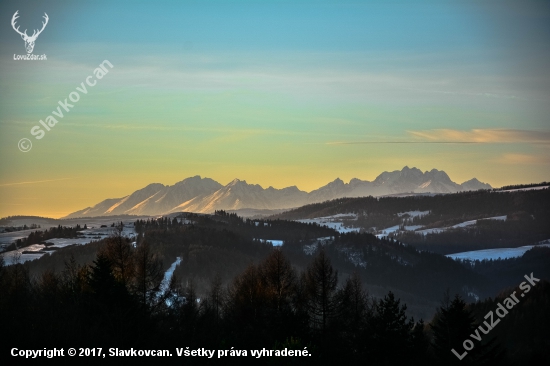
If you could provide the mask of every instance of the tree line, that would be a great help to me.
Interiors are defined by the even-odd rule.
[[[198,298],[192,280],[184,285],[173,278],[169,287],[163,289],[160,285],[162,276],[156,255],[144,241],[135,248],[126,241],[114,238],[100,250],[91,265],[81,266],[69,258],[61,274],[48,271],[33,282],[22,264],[6,267],[0,262],[0,283],[3,293],[0,302],[0,310],[4,316],[10,347],[42,347],[66,345],[89,347],[182,347],[216,349],[285,349],[308,349],[313,356],[311,360],[296,359],[289,362],[311,363],[345,361],[355,363],[368,361],[371,365],[418,364],[458,364],[449,348],[476,323],[472,311],[459,296],[440,307],[438,314],[430,324],[406,316],[406,306],[390,291],[382,299],[373,299],[365,291],[359,275],[353,274],[342,281],[324,250],[320,250],[303,271],[297,272],[280,249],[274,249],[259,263],[250,265],[225,287],[218,276],[213,279],[205,296]],[[489,364],[503,359],[505,351],[498,341],[488,339],[476,347],[477,351],[464,363]],[[270,359],[272,363],[289,364],[287,359]]]
[[[513,248],[536,244],[550,237],[550,215],[544,215],[532,216],[526,213],[511,215],[505,220],[477,220],[476,224],[462,228],[448,229],[444,231],[424,234],[412,231],[401,231],[394,235],[396,239],[422,250],[427,250],[444,255],[469,251],[499,248]]]
[[[534,216],[536,220],[544,220],[550,216],[550,189],[512,192],[502,192],[485,190],[436,195],[431,196],[387,197],[378,197],[342,198],[321,203],[307,205],[279,214],[270,217],[270,219],[278,219],[293,220],[328,216],[338,214],[355,213],[364,221],[362,227],[367,230],[374,225],[378,230],[396,224],[397,214],[412,211],[430,211],[429,215],[409,219],[409,224],[439,227],[453,225],[460,222],[488,217],[526,213]]]
[[[81,265],[74,257],[67,258],[61,270],[47,269],[34,279],[28,271],[32,264],[4,266],[0,258],[0,310],[13,347],[57,347],[61,344],[88,347],[124,347],[165,348],[185,346],[212,349],[262,349],[307,348],[312,355],[311,363],[346,361],[353,363],[366,362],[375,365],[412,364],[506,364],[507,351],[519,360],[526,356],[547,360],[544,345],[548,338],[542,331],[549,318],[541,315],[550,287],[546,285],[535,287],[537,295],[528,297],[529,310],[514,309],[514,321],[527,343],[510,336],[514,328],[506,325],[506,337],[497,329],[475,347],[476,351],[460,362],[449,350],[457,348],[483,320],[487,307],[496,306],[491,298],[477,305],[467,305],[459,294],[452,301],[445,297],[436,315],[429,324],[407,316],[407,306],[390,291],[380,298],[374,298],[365,291],[365,281],[409,287],[412,292],[416,281],[433,291],[449,283],[440,274],[432,284],[422,273],[434,277],[443,266],[457,272],[463,284],[470,272],[453,261],[433,261],[437,254],[424,253],[427,257],[418,256],[415,250],[391,239],[379,240],[370,234],[348,234],[339,236],[332,245],[318,246],[314,257],[298,255],[299,245],[286,244],[281,248],[272,248],[260,242],[243,238],[234,232],[190,225],[175,226],[169,230],[159,227],[142,232],[135,245],[122,235],[122,227],[108,238],[92,244],[97,249],[92,262]],[[219,274],[210,277],[202,290],[196,284],[197,275],[192,271],[186,272],[185,267],[193,267],[194,250],[206,253],[222,252],[218,263],[231,262],[231,251],[249,259],[225,274],[225,279]],[[364,249],[367,267],[351,266],[338,248]],[[182,262],[168,286],[161,286],[164,271],[176,256],[181,256]],[[304,359],[271,359],[271,363],[304,362]],[[531,334],[528,325],[538,321],[542,324]],[[211,263],[210,270],[224,267]],[[198,261],[195,268],[203,268]]]
[[[11,250],[20,249],[29,246],[33,244],[45,244],[47,239],[60,238],[76,238],[80,236],[79,232],[83,230],[87,229],[86,223],[83,228],[78,224],[73,227],[68,227],[59,225],[43,231],[35,231],[30,233],[26,238],[18,239],[13,243],[8,246],[6,250]]]

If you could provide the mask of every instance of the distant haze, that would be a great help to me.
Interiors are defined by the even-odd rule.
[[[345,197],[379,196],[393,194],[420,193],[449,193],[492,188],[489,184],[483,183],[474,178],[461,184],[454,183],[445,172],[434,169],[424,172],[416,168],[406,167],[399,171],[384,172],[371,182],[353,178],[348,184],[338,179],[308,193],[300,190],[295,186],[279,189],[271,187],[265,188],[236,179],[224,186],[211,179],[198,176],[188,178],[171,186],[153,183],[123,198],[107,199],[95,205],[70,214],[66,218],[129,214],[133,215],[161,215],[173,212],[184,211],[203,213],[211,213],[216,210],[230,210],[249,209],[272,210],[297,207],[309,203],[315,203]]]

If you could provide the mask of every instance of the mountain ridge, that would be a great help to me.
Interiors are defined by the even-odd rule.
[[[442,194],[492,188],[489,184],[480,182],[476,177],[461,184],[453,182],[445,171],[435,169],[423,172],[415,167],[411,168],[406,165],[403,169],[390,172],[384,171],[372,181],[353,178],[346,184],[340,177],[308,193],[299,189],[296,185],[278,189],[271,186],[265,189],[258,184],[250,184],[243,180],[236,178],[225,186],[209,178],[203,178],[198,175],[187,178],[171,186],[158,183],[152,183],[124,197],[106,199],[93,206],[71,213],[63,218],[73,218],[85,216],[106,216],[127,214],[132,215],[162,215],[175,212],[186,211],[201,213],[210,213],[216,210],[232,210],[247,209],[270,210],[288,209],[312,203],[316,203],[344,197],[381,196],[385,195],[409,193],[427,193]]]

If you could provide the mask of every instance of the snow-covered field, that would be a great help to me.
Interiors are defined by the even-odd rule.
[[[347,219],[357,219],[357,215],[352,213],[347,214],[340,214],[329,216],[316,218],[312,219],[308,219],[296,220],[297,222],[306,223],[315,223],[321,226],[325,226],[329,228],[333,229],[341,233],[355,232],[359,232],[360,228],[345,227],[342,220]]]
[[[51,243],[54,244],[46,248],[63,248],[70,245],[85,245],[95,240],[99,240],[113,234],[114,228],[109,226],[105,227],[101,227],[101,225],[91,226],[87,222],[88,229],[80,231],[84,237],[71,239],[67,238],[54,238],[46,240],[47,243]],[[42,244],[34,244],[29,246],[15,250],[2,253],[3,254],[6,265],[12,265],[15,259],[21,263],[39,258],[45,254],[52,253],[44,250],[46,246]],[[123,235],[130,238],[135,237],[136,233],[133,226],[133,221],[128,221],[124,223]],[[26,237],[27,236],[12,236],[12,238],[17,238],[7,243],[9,244],[13,243],[17,239]],[[12,234],[19,234],[20,232],[15,233],[9,233]],[[37,230],[44,230],[42,227]],[[32,253],[22,253],[24,252],[34,252]],[[7,234],[4,238],[8,238]]]
[[[524,246],[517,248],[499,248],[466,252],[451,254],[445,256],[454,259],[482,260],[486,259],[487,260],[505,259],[517,257],[521,257],[525,252],[531,249],[536,246],[550,247],[550,244],[541,244],[537,245],[532,245]]]
[[[405,215],[409,215],[411,217],[415,217],[424,216],[428,214],[429,214],[430,211],[420,211],[417,210],[413,211],[409,211],[397,214],[399,218],[400,217]]]
[[[400,226],[398,225],[397,225],[381,230],[380,233],[375,235],[376,237],[381,238],[389,235],[398,231]]]
[[[273,240],[267,239],[269,240],[259,239],[262,243],[270,243],[274,246],[282,246],[283,244],[283,240]]]
[[[357,219],[357,215],[353,213],[347,213],[345,214],[338,214],[330,216],[322,217],[318,219]]]
[[[498,192],[513,192],[522,191],[539,190],[549,188],[550,186],[540,186],[536,187],[531,187],[525,188],[513,189],[501,191]]]
[[[315,223],[321,226],[326,226],[335,230],[341,233],[359,232],[361,228],[353,227],[345,227],[342,221],[345,219],[357,219],[357,214],[340,214],[329,216],[310,219],[295,220],[302,223]],[[469,220],[449,227],[435,228],[420,230],[423,226],[421,225],[413,225],[405,226],[403,230],[410,231],[415,231],[422,234],[435,233],[439,233],[449,229],[461,228],[476,224],[478,220]],[[385,237],[400,230],[400,224],[377,231],[379,232],[375,235],[379,238]],[[400,218],[408,214],[408,217],[417,217],[427,215],[431,211],[420,211],[416,210],[399,213],[397,214]],[[484,218],[479,220],[506,220],[506,215],[494,217]]]
[[[435,234],[440,233],[448,229],[449,228],[433,228],[431,229],[417,230],[416,233],[424,234],[424,235],[426,234],[437,233]]]
[[[26,235],[22,234],[22,232],[14,232],[10,233],[4,233],[0,234],[0,245],[1,247],[10,245],[11,244],[17,240],[20,239],[26,238],[30,232]]]
[[[415,231],[418,233],[426,234],[435,233],[439,233],[445,231],[449,229],[461,228],[469,226],[474,225],[478,222],[476,221],[485,220],[500,220],[504,221],[508,218],[505,214],[504,216],[499,216],[486,218],[475,220],[471,220],[467,221],[448,227],[439,228],[435,228],[420,230]]]
[[[404,226],[404,229],[407,231],[414,231],[419,229],[423,227],[422,225],[412,225],[408,226]]]
[[[397,225],[381,230],[378,234],[374,235],[379,238],[385,237],[391,234],[399,231],[399,225]],[[422,225],[413,225],[409,226],[404,226],[405,231],[414,231],[422,227]]]
[[[476,224],[480,220],[501,220],[505,221],[507,217],[506,215],[502,216],[492,217],[475,220],[471,220],[460,223],[449,227],[434,228],[419,230],[424,226],[420,225],[414,225],[404,226],[404,231],[414,231],[422,234],[439,233],[451,229],[461,228]],[[375,236],[379,238],[385,237],[400,230],[400,224],[380,230]],[[420,216],[429,213],[429,211],[409,211],[411,212],[398,213],[398,216],[403,216],[408,213],[411,216]]]
[[[33,260],[41,257],[46,252],[41,252],[42,249],[45,248],[45,245],[39,244],[34,244],[19,250],[17,250],[1,253],[4,257],[5,263],[6,265],[10,265],[17,261],[20,263],[22,263],[29,260]],[[24,251],[33,253],[28,253],[22,254],[23,250]]]

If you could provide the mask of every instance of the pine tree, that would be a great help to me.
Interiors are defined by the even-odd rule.
[[[210,289],[207,296],[206,301],[206,311],[212,315],[216,324],[218,324],[222,316],[224,307],[226,302],[226,296],[224,291],[222,287],[222,283],[220,275],[216,274],[210,285]]]
[[[349,354],[349,359],[359,360],[364,355],[365,347],[367,340],[365,336],[368,322],[372,320],[372,309],[370,305],[368,295],[364,290],[358,274],[355,271],[352,276],[347,279],[344,286],[338,290],[337,296],[339,305],[337,325],[340,332],[340,336],[343,341],[344,347]]]
[[[414,365],[424,365],[428,356],[428,352],[430,344],[427,335],[425,331],[426,326],[423,320],[421,318],[420,321],[415,324],[411,334],[411,340],[412,358],[409,364]]]
[[[463,342],[467,339],[469,339],[475,328],[473,315],[466,309],[466,305],[459,295],[455,295],[454,299],[450,303],[445,298],[442,305],[439,309],[431,325],[433,333],[433,347],[436,359],[442,364],[451,365],[455,364],[460,365],[466,364],[472,361],[472,354],[461,361],[452,351],[453,348],[459,354],[463,354]]]
[[[371,323],[373,332],[373,342],[372,342],[374,357],[381,365],[391,365],[404,364],[410,360],[411,353],[411,333],[414,323],[412,319],[408,320],[406,313],[406,305],[400,305],[400,300],[395,298],[394,294],[390,291],[384,298],[379,300],[375,307],[375,314]]]

